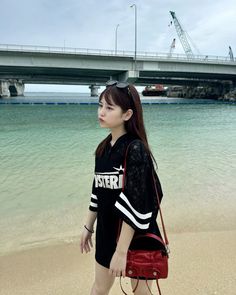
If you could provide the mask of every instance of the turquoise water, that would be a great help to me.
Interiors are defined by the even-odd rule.
[[[78,240],[81,228],[84,221],[90,197],[94,160],[93,154],[97,144],[107,134],[107,130],[100,129],[96,115],[97,105],[22,105],[0,104],[0,252],[9,252],[46,244]],[[235,180],[236,170],[236,110],[235,105],[213,102],[204,104],[164,104],[144,105],[144,114],[149,141],[159,166],[159,172],[165,196],[163,203],[163,208],[168,230],[172,232],[177,232],[236,229],[236,184]]]

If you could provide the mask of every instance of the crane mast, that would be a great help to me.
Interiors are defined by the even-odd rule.
[[[230,61],[234,61],[233,51],[232,50],[231,46],[229,46],[229,53]]]
[[[168,57],[171,57],[173,52],[175,48],[175,43],[176,39],[174,38],[171,44]]]
[[[170,13],[173,19],[176,30],[177,33],[184,50],[187,57],[192,58],[194,57],[194,55],[189,43],[186,36],[185,32],[179,22],[175,14],[175,12],[171,11],[170,12]]]

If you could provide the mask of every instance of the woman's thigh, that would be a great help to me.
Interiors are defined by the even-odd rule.
[[[109,273],[109,269],[104,267],[96,262],[95,265],[95,279],[91,294],[92,295],[104,295],[108,294],[114,282],[115,278],[110,274]]]
[[[152,280],[148,280],[146,284],[146,280],[139,280],[138,285],[134,293],[136,295],[150,295],[150,293],[149,289],[151,290],[153,280],[152,282]],[[131,282],[132,290],[134,290],[137,284],[137,280],[135,279],[131,279]],[[147,285],[148,283],[148,287]]]

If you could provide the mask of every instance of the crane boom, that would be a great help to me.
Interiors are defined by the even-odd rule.
[[[187,57],[192,58],[194,57],[194,55],[189,43],[186,36],[185,32],[179,22],[175,14],[175,12],[171,11],[170,12],[170,13],[173,19],[176,30],[177,33],[184,50]]]

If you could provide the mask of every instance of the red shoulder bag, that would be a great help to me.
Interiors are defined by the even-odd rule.
[[[160,200],[153,171],[152,172],[152,176],[159,209],[161,222],[164,236],[164,240],[158,236],[154,234],[150,233],[146,233],[142,235],[138,235],[134,237],[131,243],[135,240],[140,239],[153,239],[159,243],[156,243],[163,246],[157,248],[159,249],[151,250],[137,249],[133,250],[129,249],[127,255],[126,273],[126,277],[137,279],[137,283],[133,290],[134,293],[137,288],[140,279],[145,279],[148,290],[152,293],[147,283],[148,279],[156,280],[157,287],[160,295],[161,295],[161,291],[159,285],[158,280],[167,278],[168,274],[168,266],[169,250],[168,246],[169,244],[165,228],[164,222],[160,205]],[[126,159],[129,146],[126,151],[125,159],[124,164],[124,171],[122,191],[124,191],[124,185],[126,173]],[[129,295],[123,289],[120,276],[120,284],[123,294]]]

